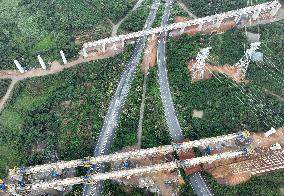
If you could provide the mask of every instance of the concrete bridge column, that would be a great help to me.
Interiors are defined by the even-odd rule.
[[[234,21],[236,25],[239,24],[240,20],[241,21],[242,16],[240,15],[238,16],[236,16],[234,20]]]
[[[14,62],[16,66],[20,72],[21,73],[25,73],[25,71],[17,60],[14,60]]]
[[[202,20],[202,22],[198,24],[198,31],[201,31],[203,27],[204,22]]]
[[[117,50],[117,47],[115,42],[114,42],[112,47],[113,47],[114,50]]]
[[[39,54],[37,57],[40,64],[43,70],[46,70],[47,69],[45,64],[43,60]]]
[[[82,50],[83,54],[83,57],[86,58],[88,57],[88,55],[87,51],[85,47],[84,46]]]
[[[60,54],[61,56],[64,64],[67,64],[67,61],[64,53],[61,49]]]
[[[222,19],[217,20],[214,25],[215,28],[220,28],[221,25],[223,21],[223,17]]]
[[[254,20],[257,20],[258,19],[261,12],[261,10],[258,10],[254,12],[252,16],[253,21]]]
[[[102,46],[102,51],[105,52],[106,50],[106,44],[104,42]]]
[[[276,6],[278,7],[273,7],[271,11],[270,10],[270,14],[272,17],[275,16],[280,8],[280,6]]]

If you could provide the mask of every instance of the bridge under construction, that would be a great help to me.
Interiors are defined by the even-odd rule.
[[[95,157],[88,157],[81,159],[69,161],[65,161],[28,167],[15,168],[10,170],[9,176],[6,184],[8,192],[12,194],[20,194],[24,192],[35,191],[40,191],[52,188],[64,187],[84,183],[93,183],[98,181],[110,179],[129,178],[132,176],[142,175],[148,173],[153,173],[166,170],[169,171],[180,168],[183,169],[188,168],[205,163],[211,163],[217,160],[228,159],[248,155],[250,153],[250,143],[251,145],[250,134],[248,131],[244,131],[238,133],[209,138],[193,141],[178,143],[173,143],[169,145],[153,148],[112,154]],[[146,157],[157,156],[158,154],[163,156],[170,153],[176,153],[178,156],[181,152],[185,152],[195,147],[204,148],[210,145],[221,144],[225,147],[228,142],[236,144],[239,148],[238,150],[225,152],[218,154],[187,159],[183,159],[179,158],[169,162],[128,169],[127,168],[120,170],[94,174],[87,176],[76,177],[61,179],[55,179],[48,181],[39,182],[35,178],[33,181],[33,177],[41,173],[47,173],[49,174],[53,172],[60,173],[65,169],[80,167],[87,165],[96,166],[100,164],[104,164],[108,162],[112,162],[120,160],[126,160],[135,158],[138,159],[142,159]],[[30,179],[27,181],[24,179]]]
[[[100,181],[110,179],[116,180],[119,179],[128,180],[133,176],[138,176],[146,174],[153,174],[162,171],[168,171],[180,169],[188,170],[190,168],[203,164],[210,164],[216,161],[248,156],[254,153],[254,148],[251,144],[253,141],[248,131],[244,131],[238,133],[209,138],[193,141],[185,141],[172,143],[171,145],[161,146],[154,148],[137,150],[107,155],[102,155],[91,157],[87,157],[77,160],[65,161],[28,167],[15,168],[11,170],[6,182],[0,182],[1,187],[7,192],[13,195],[26,194],[33,191],[42,191],[48,189],[55,189],[59,190],[63,187],[70,186],[77,184],[94,184]],[[87,43],[84,44],[81,52],[84,57],[88,57],[88,52],[95,50],[102,50],[104,53],[107,47],[116,47],[117,43],[123,47],[126,41],[151,35],[160,34],[164,34],[171,31],[176,31],[181,34],[193,25],[200,32],[208,25],[214,28],[218,28],[224,23],[229,20],[233,20],[235,24],[240,23],[244,18],[249,20],[256,21],[265,16],[273,21],[273,18],[282,5],[277,1],[270,2],[211,16],[200,18],[185,22],[181,22],[150,29],[128,34]],[[113,134],[112,129],[115,129],[117,119],[119,115],[119,111],[128,92],[135,69],[135,63],[139,61],[139,56],[130,59],[129,72],[125,71],[126,85],[123,79],[120,85],[122,91],[118,90],[120,96],[115,96],[110,106],[117,109],[110,112],[109,117],[106,118],[106,124],[107,130],[104,134],[108,137]],[[133,158],[142,160],[146,157],[165,156],[168,154],[176,154],[177,156],[172,160],[151,165],[137,166],[130,168],[127,161]],[[215,154],[208,153],[200,157],[195,157],[183,156],[195,148],[208,149],[210,150],[210,146],[217,144],[225,149],[230,149],[229,145],[234,144],[234,150],[229,150]],[[84,176],[63,178],[61,174],[63,170],[86,166],[90,167],[94,172]],[[109,171],[103,172],[105,164],[123,160],[124,164],[124,169],[117,169],[111,167]],[[108,145],[111,146],[111,141],[102,140],[103,146],[103,152],[109,150]],[[43,179],[37,179],[42,174],[52,174],[51,178]],[[237,168],[236,174],[248,171],[248,169]],[[261,172],[254,169],[252,173]],[[139,38],[140,45],[143,40]],[[261,171],[266,171],[264,166]],[[142,51],[142,45],[139,51]],[[280,165],[278,168],[284,167]]]
[[[153,28],[149,30],[145,30],[109,38],[103,39],[96,41],[83,44],[82,55],[87,58],[88,54],[88,51],[93,51],[91,50],[97,49],[105,51],[107,47],[112,47],[117,45],[121,45],[123,47],[126,41],[129,40],[145,36],[159,34],[163,32],[168,32],[176,30],[179,30],[181,35],[188,27],[197,26],[198,31],[202,31],[205,26],[209,24],[214,28],[218,28],[227,20],[234,20],[235,24],[239,23],[246,18],[250,19],[254,21],[260,20],[260,17],[264,15],[268,18],[272,19],[276,14],[281,6],[281,4],[277,1],[273,1],[236,10],[214,15],[183,22],[174,23],[169,25]]]

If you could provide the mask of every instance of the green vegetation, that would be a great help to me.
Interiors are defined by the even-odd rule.
[[[135,145],[137,142],[137,130],[139,118],[140,111],[140,107],[139,106],[141,102],[142,86],[141,82],[143,76],[141,72],[139,71],[136,75],[131,88],[120,117],[120,118],[113,145],[112,146],[112,151],[115,152],[120,150],[124,147],[131,146]]]
[[[284,21],[280,21],[278,22],[259,26],[259,28],[255,27],[249,28],[248,31],[261,34],[261,39],[262,43],[261,46],[261,50],[264,54],[265,58],[263,63],[258,63],[250,67],[248,75],[248,79],[253,81],[258,85],[275,93],[283,97],[284,96],[283,83],[283,77],[284,69],[283,65],[284,59],[284,37],[283,33]]]
[[[247,0],[240,0],[236,1],[226,0],[205,0],[195,1],[187,0],[183,0],[183,1],[187,6],[189,10],[193,12],[193,14],[197,15],[199,17],[207,16],[208,15],[212,15],[218,13],[229,11],[235,9],[237,9],[242,8],[247,6]]]
[[[251,81],[250,83],[241,85],[244,89],[245,94],[243,94],[239,87],[234,86],[232,80],[218,74],[213,79],[191,83],[191,79],[186,66],[188,60],[196,56],[197,52],[202,48],[212,46],[209,62],[215,65],[222,65],[226,63],[234,64],[243,54],[242,44],[247,44],[242,31],[236,30],[232,30],[220,35],[205,36],[199,35],[192,37],[184,35],[178,40],[170,39],[167,45],[167,59],[168,71],[171,89],[178,116],[183,130],[186,136],[192,139],[199,139],[205,137],[214,136],[239,131],[245,127],[252,131],[261,131],[268,130],[271,126],[276,127],[284,126],[284,109],[282,100],[270,94],[265,93],[264,88],[277,93],[283,97],[283,76],[284,70],[282,65],[283,59],[283,37],[280,36],[283,29],[283,22],[278,22],[273,24],[260,26],[259,31],[262,36],[261,38],[268,47],[262,47],[261,51],[276,64],[277,69],[271,65],[264,67],[266,71],[255,64],[251,64],[248,73],[247,79]],[[216,195],[280,195],[279,188],[283,186],[283,171],[279,175],[274,173],[268,174],[262,177],[255,177],[246,183],[233,187],[219,185],[212,179],[208,176],[209,185]],[[203,110],[204,114],[204,119],[192,118],[192,109]],[[185,187],[183,195],[188,195]],[[257,28],[252,28],[251,31],[259,30]],[[260,189],[265,183],[265,188]],[[263,64],[268,64],[265,60]]]
[[[110,195],[128,196],[130,195],[141,196],[148,196],[153,195],[145,189],[140,189],[133,187],[127,187],[125,188],[119,184],[108,180],[109,181],[105,181],[104,186],[104,192],[101,194],[105,196]]]
[[[102,18],[107,18],[109,19],[114,23],[120,22],[118,21],[123,18],[135,4],[138,1],[136,0],[118,0],[110,2],[111,1],[99,0],[87,0],[87,2],[95,8],[97,9],[97,15]]]
[[[0,178],[7,174],[7,169],[16,166],[38,164],[52,160],[53,154],[58,154],[60,159],[69,160],[91,155],[94,147],[112,96],[124,67],[124,63],[128,62],[133,47],[129,47],[126,52],[115,57],[81,65],[54,75],[29,79],[19,82],[10,101],[0,115]],[[209,80],[192,83],[187,67],[187,62],[196,56],[201,48],[212,46],[208,62],[214,65],[234,64],[244,55],[244,45],[248,47],[244,31],[234,29],[222,34],[188,36],[184,35],[176,40],[169,38],[167,45],[167,58],[169,79],[174,102],[179,121],[186,137],[196,139],[235,132],[245,127],[253,131],[263,131],[271,127],[284,126],[284,112],[283,101],[264,91],[264,88],[283,97],[283,77],[284,69],[282,65],[284,60],[283,42],[283,21],[273,24],[247,29],[252,32],[260,32],[264,46],[260,49],[277,68],[264,61],[265,71],[256,64],[251,64],[247,76],[250,83],[241,85],[246,93],[256,96],[257,100],[251,100],[231,80],[220,74]],[[31,65],[36,62],[36,54],[41,53],[45,59],[54,60],[58,58],[58,51],[63,48],[69,58],[78,52],[78,45],[74,43],[76,37],[81,41],[108,36],[110,32],[109,19],[116,23],[133,5],[135,1],[110,1],[94,0],[84,1],[64,0],[43,2],[34,0],[25,1],[15,0],[6,0],[0,6],[0,51],[1,69],[11,68],[11,63],[15,59],[19,59],[27,65]],[[149,73],[143,129],[142,147],[147,148],[170,143],[170,138],[164,116],[158,84],[157,68],[155,66]],[[137,144],[137,131],[143,79],[143,74],[138,70],[120,119],[112,151],[118,151],[124,147]],[[210,176],[206,176],[209,185],[214,191],[215,195],[279,195],[279,187],[283,185],[283,171],[251,179],[249,182],[233,187],[222,186],[216,183]],[[141,30],[149,11],[150,0],[146,0],[141,7],[122,23],[121,32]],[[243,1],[233,2],[220,6],[221,2],[216,0],[209,5],[204,5],[189,1],[196,14],[201,16],[229,10],[241,6]],[[114,195],[120,192],[124,195],[131,195],[118,185],[107,180],[105,195]],[[192,118],[192,109],[204,110],[204,119]],[[10,81],[0,79],[0,98],[6,90]],[[184,186],[182,195],[193,195],[190,186]],[[82,186],[76,186],[71,195],[79,195]],[[176,4],[173,11],[178,15],[185,15]],[[142,191],[135,189],[132,195],[143,195]],[[159,25],[160,19],[156,19],[155,26]],[[271,109],[272,114],[262,112]],[[159,9],[158,15],[161,16],[163,9]],[[209,3],[204,0],[198,3]]]
[[[156,67],[152,70],[150,70],[148,81],[148,87],[146,97],[145,112],[143,124],[142,148],[148,148],[157,146],[162,145],[169,144],[171,140],[170,137],[169,132],[164,115],[164,111],[162,106],[162,102],[160,96],[160,91],[158,83],[158,77]]]
[[[151,0],[145,0],[137,9],[135,12],[131,12],[122,23],[118,30],[118,34],[123,34],[125,33],[138,31],[142,30],[146,20],[149,13],[151,4]]]
[[[60,0],[56,1],[20,0],[3,0],[0,5],[0,63],[0,69],[7,69],[14,68],[13,60],[18,59],[23,66],[33,67],[38,65],[36,57],[40,53],[46,62],[60,59],[59,51],[62,49],[66,54],[67,58],[74,57],[78,51],[80,43],[110,36],[111,28],[111,24],[109,20],[112,20],[114,23],[121,19],[135,4],[137,0],[119,0],[115,1],[97,0]]]
[[[8,88],[11,82],[11,80],[9,79],[1,79],[0,82],[0,98],[4,96],[5,95]]]
[[[245,7],[262,3],[269,2],[271,1],[269,0],[254,0],[250,1],[244,0],[239,0],[235,1],[229,0],[202,0],[198,1],[186,0],[182,0],[186,5],[190,11],[194,14],[199,17],[203,17],[209,15],[213,15],[219,13],[230,11],[236,9],[244,8]],[[280,0],[281,3],[284,3],[284,1]]]
[[[97,137],[103,122],[103,118],[107,110],[108,105],[115,89],[125,62],[128,60],[131,48],[124,53],[114,58],[107,59],[92,63],[86,63],[75,68],[66,70],[58,74],[37,78],[31,78],[21,82],[16,87],[11,100],[0,114],[0,144],[6,147],[0,152],[1,161],[0,164],[0,177],[4,176],[7,170],[6,165],[10,168],[24,164],[24,165],[37,164],[49,160],[51,152],[57,152],[61,159],[68,160],[91,155],[95,145]],[[36,149],[37,142],[46,144],[42,149]]]
[[[150,8],[152,1],[150,0],[146,0],[140,5],[142,6],[138,7],[136,11],[129,14],[125,20],[122,23],[118,30],[118,34],[123,34],[131,32],[134,32],[142,30],[150,10]],[[161,2],[156,18],[153,24],[153,27],[157,27],[160,26],[161,20],[161,18],[163,14],[164,6],[164,2]],[[172,10],[172,15],[184,16],[188,15],[176,4],[174,4]],[[171,18],[170,21],[173,21],[173,18]]]
[[[223,76],[217,74],[218,78],[200,82],[190,83],[190,79],[186,65],[187,61],[196,55],[200,48],[209,46],[213,46],[210,59],[214,61],[214,65],[222,65],[227,63],[231,65],[243,56],[242,44],[247,41],[240,39],[242,32],[231,30],[222,35],[212,35],[211,37],[199,35],[200,36],[191,37],[184,35],[178,41],[170,40],[167,51],[169,78],[171,85],[173,97],[179,116],[186,117],[180,119],[184,131],[188,136],[193,135],[199,136],[197,138],[223,134],[239,130],[241,124],[246,124],[251,130],[263,130],[269,128],[264,122],[275,123],[274,118],[278,117],[282,119],[277,126],[283,124],[283,108],[278,108],[281,103],[277,98],[264,96],[261,88],[255,84],[242,85],[246,92],[258,97],[257,103],[261,106],[251,104],[247,95],[244,95],[241,90],[233,85],[231,80]],[[205,114],[204,119],[191,119],[191,114],[193,109],[203,110]],[[270,107],[274,111],[273,115],[262,115],[260,111],[269,109]],[[230,52],[238,48],[240,48],[234,53]],[[255,115],[255,110],[257,110],[257,118]],[[243,100],[243,105],[239,100]],[[190,45],[184,43],[191,43]],[[265,75],[259,78],[265,77]]]
[[[227,186],[221,185],[219,184],[207,175],[204,175],[208,184],[212,190],[214,190],[215,195],[232,195],[230,196],[249,195],[265,196],[269,195],[278,196],[284,195],[280,192],[280,187],[284,187],[284,171],[279,171],[277,172],[273,172],[265,174],[261,176],[251,178],[248,182],[234,186]]]

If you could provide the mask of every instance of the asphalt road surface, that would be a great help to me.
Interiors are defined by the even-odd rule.
[[[157,50],[158,56],[157,55],[158,64],[158,68],[159,82],[161,97],[164,109],[165,116],[170,133],[171,136],[174,141],[180,141],[184,139],[184,137],[178,121],[172,99],[167,75],[166,62],[166,43],[167,31],[160,34],[158,46]],[[187,177],[193,189],[198,196],[211,196],[213,195],[199,172],[197,172]],[[171,12],[171,8],[174,0],[167,0],[162,20],[161,26],[164,26],[168,24],[169,19]]]
[[[136,41],[135,48],[129,61],[125,68],[120,80],[119,84],[109,106],[107,114],[104,120],[104,123],[99,136],[96,147],[94,151],[94,156],[104,155],[109,154],[110,149],[112,144],[118,121],[126,96],[127,96],[136,71],[137,64],[140,62],[141,55],[144,48],[147,36],[143,36],[145,37],[141,37]],[[160,2],[160,0],[153,0],[150,12],[144,26],[144,30],[150,29],[154,21]],[[84,196],[91,195],[98,195],[102,192],[103,184],[102,182],[98,182],[92,185],[86,184],[84,187],[83,194]],[[104,169],[103,166],[99,166],[96,172],[103,172]]]
[[[166,42],[167,32],[162,32],[160,35],[158,42],[157,53],[158,53],[157,57],[158,71],[158,80],[160,88],[160,92],[163,105],[164,109],[164,111],[167,123],[171,136],[174,141],[180,141],[184,139],[184,137],[177,118],[175,113],[175,109],[173,103],[171,94],[167,75],[166,62],[166,57],[165,53],[166,49]],[[160,25],[164,26],[168,24],[169,18],[171,13],[171,9],[173,2],[173,0],[167,0],[162,20],[162,24]]]

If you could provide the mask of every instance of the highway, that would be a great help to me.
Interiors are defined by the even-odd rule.
[[[159,82],[161,97],[164,109],[164,111],[168,127],[172,138],[175,142],[183,140],[184,138],[181,128],[176,115],[175,110],[172,99],[167,75],[166,62],[166,42],[167,32],[162,32],[159,38],[157,52],[157,58]],[[193,189],[198,196],[211,196],[213,195],[202,177],[199,172],[197,172],[187,177]],[[167,26],[171,12],[171,8],[174,0],[167,0],[161,24],[161,26]]]
[[[158,42],[157,53],[158,74],[159,78],[158,80],[160,88],[160,92],[164,110],[165,115],[167,124],[172,138],[175,141],[180,141],[184,139],[184,137],[177,118],[175,113],[175,109],[173,103],[171,94],[167,75],[166,62],[166,41],[167,33],[163,31],[160,35]],[[169,23],[168,22],[170,15],[172,5],[174,0],[167,0],[162,20],[161,26],[165,26]]]
[[[126,66],[124,70],[117,88],[109,106],[108,111],[104,120],[103,126],[100,132],[94,152],[94,156],[104,155],[109,154],[111,146],[113,142],[114,136],[118,122],[121,111],[124,103],[127,96],[136,71],[137,65],[140,61],[141,55],[144,48],[147,36],[142,36],[144,37],[139,37],[135,44],[135,47],[130,59]],[[151,9],[145,24],[143,30],[149,30],[153,23],[156,16],[157,11],[160,4],[160,0],[153,0],[151,7]],[[91,185],[84,185],[83,196],[92,195],[100,195],[102,191],[103,186],[103,182],[100,181],[95,184]],[[103,172],[104,169],[102,165],[96,170],[99,172]]]

